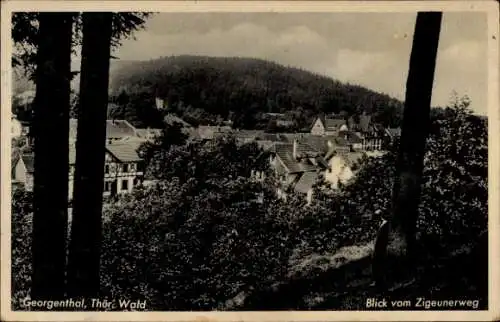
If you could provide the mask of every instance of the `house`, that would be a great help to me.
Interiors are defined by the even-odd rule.
[[[142,142],[141,140],[128,140],[130,141],[116,142],[106,145],[105,164],[105,174],[103,195],[108,196],[114,194],[130,193],[134,187],[141,184],[143,179],[143,169],[142,160],[137,153],[137,149]],[[13,161],[12,176],[12,183],[15,185],[23,185],[27,191],[32,191],[33,187],[34,159],[34,154],[24,154]],[[76,152],[74,144],[69,146],[69,171],[68,190],[69,200],[72,200],[76,158]]]
[[[361,139],[361,149],[365,151],[380,151],[382,148],[385,134],[384,133],[384,128],[379,124],[373,123],[370,115],[364,113],[356,119],[353,115],[348,119],[349,129],[358,135]]]
[[[294,188],[295,191],[306,195],[306,200],[307,204],[311,204],[313,199],[314,193],[314,185],[318,180],[320,176],[320,173],[316,172],[305,172],[299,179],[295,185]]]
[[[364,152],[350,152],[346,153],[333,153],[327,157],[328,167],[324,175],[326,182],[330,183],[332,188],[335,189],[339,188],[339,184],[347,184],[349,180],[351,180],[359,169],[362,162],[366,156]]]
[[[33,191],[34,165],[34,159],[33,154],[22,154],[14,157],[12,161],[12,174],[11,172],[12,184],[14,186],[24,186],[25,190],[29,191]]]
[[[339,131],[344,131],[348,130],[347,124],[346,120],[338,116],[331,117],[327,117],[319,116],[314,122],[311,129],[311,134],[316,135],[337,135]]]
[[[348,146],[350,150],[354,151],[358,151],[363,149],[363,140],[358,133],[357,133],[350,131],[340,131],[338,136],[339,137],[335,138],[335,142],[339,145],[342,145],[338,143],[341,142],[343,143],[343,145]]]
[[[272,153],[270,159],[271,165],[282,187],[278,190],[278,194],[286,199],[286,191],[292,189],[297,192],[305,194],[307,202],[311,203],[313,192],[313,186],[317,179],[320,172],[324,171],[328,165],[326,161],[323,157],[323,153],[306,144],[295,139],[292,143],[275,143],[271,150]]]
[[[128,142],[120,142],[106,145],[105,166],[104,195],[111,195],[115,193],[119,194],[132,192],[133,188],[141,184],[144,176],[142,160],[138,154],[137,151],[140,145],[140,141],[130,141]]]

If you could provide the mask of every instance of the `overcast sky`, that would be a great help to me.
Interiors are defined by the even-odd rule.
[[[190,54],[199,55],[252,57],[272,60],[284,64],[303,68],[341,80],[359,84],[401,99],[404,95],[412,38],[417,13],[160,13],[149,19],[145,30],[137,32],[134,39],[126,40],[115,54],[122,60],[146,60],[163,56]],[[477,113],[485,114],[487,110],[487,15],[480,13],[445,13],[443,18],[432,104],[437,105],[446,105],[454,89],[461,95],[466,94],[472,99],[472,106]]]

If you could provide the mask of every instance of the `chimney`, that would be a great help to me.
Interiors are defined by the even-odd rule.
[[[297,139],[294,139],[293,142],[293,157],[294,159],[298,159],[297,147],[298,145]]]

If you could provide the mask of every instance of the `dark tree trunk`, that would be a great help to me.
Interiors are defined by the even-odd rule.
[[[68,219],[69,134],[70,84],[70,67],[73,13],[39,13],[39,33],[36,75],[36,94],[34,104],[33,134],[35,159],[34,168],[34,181],[33,254],[32,297],[36,299],[49,299],[60,298],[64,296],[67,228]]]
[[[106,127],[110,57],[111,36],[112,30],[112,13],[83,13],[83,35],[79,110],[76,149],[76,166],[75,171],[73,216],[70,246],[68,276],[68,291],[71,296],[80,297],[94,296],[98,294],[99,288],[100,248],[101,241],[102,209],[104,182]]]
[[[412,260],[416,258],[415,245],[415,231],[420,197],[421,183],[425,145],[429,130],[430,122],[430,106],[441,24],[442,12],[419,12],[417,16],[406,89],[405,105],[395,182],[393,187],[392,216],[390,222],[389,237],[386,244],[389,255],[403,259],[407,266],[399,268],[402,272],[413,267]],[[376,259],[385,257],[380,252],[375,255],[374,265],[381,265]],[[380,240],[387,239],[380,236]]]

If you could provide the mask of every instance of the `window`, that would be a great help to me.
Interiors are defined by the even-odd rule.
[[[104,191],[106,192],[110,192],[111,190],[111,182],[107,181],[105,182]]]
[[[105,167],[105,174],[109,174],[110,170],[110,168],[109,164],[106,164]]]
[[[123,172],[128,172],[129,170],[129,165],[127,164],[123,164]]]
[[[130,163],[130,170],[131,172],[135,171],[136,166],[133,162],[131,165]]]
[[[128,179],[123,179],[122,182],[122,190],[128,190],[128,183],[129,183]]]

